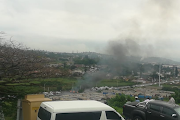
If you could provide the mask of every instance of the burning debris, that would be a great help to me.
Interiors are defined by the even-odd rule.
[[[72,90],[70,90],[70,93],[78,93],[78,91]]]

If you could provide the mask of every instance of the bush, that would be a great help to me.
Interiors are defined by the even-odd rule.
[[[135,101],[134,97],[132,97],[128,95],[123,95],[125,94],[119,95],[117,93],[115,97],[108,100],[107,103],[109,105],[113,107],[115,107],[122,108],[124,104],[128,101],[132,101],[130,102]]]

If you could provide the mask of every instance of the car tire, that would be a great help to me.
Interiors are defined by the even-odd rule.
[[[143,120],[141,117],[137,116],[136,116],[132,119],[135,120]]]

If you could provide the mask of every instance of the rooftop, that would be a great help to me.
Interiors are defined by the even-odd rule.
[[[51,109],[54,112],[70,112],[68,111],[75,112],[80,112],[84,111],[82,112],[89,111],[100,111],[104,110],[107,111],[105,110],[110,111],[114,111],[114,109],[107,105],[103,103],[93,100],[76,100],[72,101],[57,101],[43,102],[42,105],[43,109],[45,104],[47,107],[48,105],[47,109]]]

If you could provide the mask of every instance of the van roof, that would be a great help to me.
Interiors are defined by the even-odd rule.
[[[73,101],[54,101],[42,102],[41,107],[44,107],[42,108],[49,110],[47,111],[58,112],[62,112],[60,113],[69,112],[78,112],[95,111],[113,111],[115,110],[111,107],[101,102],[93,100],[75,100]]]

